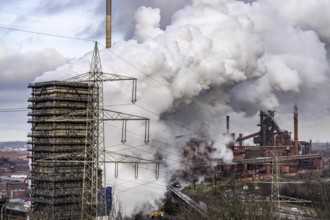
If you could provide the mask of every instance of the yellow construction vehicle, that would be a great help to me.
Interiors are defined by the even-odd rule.
[[[154,219],[161,219],[163,216],[164,218],[165,212],[163,211],[154,211],[152,214],[151,218]]]

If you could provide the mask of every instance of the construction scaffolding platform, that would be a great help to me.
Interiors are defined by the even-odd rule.
[[[31,103],[28,107],[32,110],[27,114],[30,118],[28,122],[32,124],[32,132],[27,135],[31,138],[28,143],[32,145],[31,152],[32,167],[31,174],[31,187],[32,219],[80,219],[81,217],[83,184],[89,184],[84,181],[84,172],[99,172],[97,168],[89,166],[89,170],[85,170],[84,161],[89,160],[85,156],[85,151],[88,146],[87,138],[89,134],[88,119],[88,108],[93,108],[93,103],[96,103],[91,94],[94,84],[58,81],[51,81],[32,84],[28,85],[32,90],[32,97],[27,100]]]

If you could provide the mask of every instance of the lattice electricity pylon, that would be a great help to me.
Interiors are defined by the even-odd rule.
[[[271,155],[272,153],[272,181],[271,188],[272,186],[271,193],[271,200],[272,204],[271,205],[272,211],[275,211],[280,205],[280,192],[279,177],[279,173],[280,171],[279,166],[278,149],[275,145],[274,147],[273,145]]]
[[[283,203],[309,203],[312,201],[300,199],[284,196],[280,194],[280,185],[286,183],[300,184],[305,182],[301,181],[286,180],[280,177],[280,169],[281,161],[283,161],[282,157],[278,156],[279,147],[273,145],[271,155],[272,153],[272,171],[271,192],[271,206],[272,212],[276,212],[280,207],[282,202]]]
[[[131,117],[132,115],[117,112],[115,115],[119,117],[118,119],[108,118],[107,117],[110,111],[105,111],[103,107],[104,106],[103,95],[103,83],[106,81],[114,81],[131,80],[133,81],[132,94],[132,102],[136,103],[136,96],[137,80],[136,78],[121,76],[115,74],[103,73],[101,63],[97,42],[95,42],[93,54],[89,72],[67,79],[67,81],[72,81],[90,83],[94,85],[91,90],[87,113],[87,117],[86,121],[87,125],[87,133],[86,145],[84,153],[85,160],[84,167],[84,175],[81,210],[81,219],[103,219],[106,208],[106,198],[105,194],[106,180],[106,169],[104,133],[104,120],[123,120],[123,129],[122,142],[126,137],[126,120],[146,120],[146,134],[148,137],[146,142],[149,142],[149,120],[135,117]],[[104,198],[102,202],[99,198]]]

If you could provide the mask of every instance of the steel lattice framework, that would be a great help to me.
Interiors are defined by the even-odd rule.
[[[280,164],[278,154],[278,148],[275,146],[273,146],[272,151],[272,177],[271,192],[272,210],[274,211],[279,207],[280,199],[280,185],[279,180]]]
[[[102,71],[101,61],[97,41],[95,43],[89,72],[70,79],[68,80],[91,83],[94,85],[91,90],[89,102],[87,110],[87,136],[84,154],[85,161],[84,162],[83,187],[81,209],[81,219],[89,219],[102,218],[106,212],[106,198],[104,188],[106,184],[105,147],[104,132],[103,83],[106,80],[105,75]],[[122,78],[116,75],[111,75],[108,80],[119,80]]]
[[[106,163],[115,163],[115,167],[118,167],[118,163],[124,163],[124,161],[109,161],[106,155],[104,135],[104,122],[108,120],[120,120],[123,122],[122,133],[122,142],[126,142],[126,124],[128,120],[138,120],[145,121],[145,143],[149,143],[149,119],[129,114],[107,110],[104,109],[103,90],[103,83],[106,81],[116,81],[129,80],[133,82],[132,93],[132,102],[136,103],[136,97],[137,79],[114,74],[104,73],[102,71],[101,61],[97,41],[95,44],[89,72],[69,79],[68,81],[84,82],[93,84],[90,96],[87,112],[87,134],[86,145],[84,153],[85,160],[84,165],[84,177],[81,210],[81,219],[101,219],[106,216],[107,211],[106,202]],[[134,163],[137,170],[137,168],[139,163],[152,163],[156,164],[156,177],[158,177],[159,163],[155,161],[147,161],[142,159],[138,161],[126,161],[127,163]],[[125,159],[129,158],[132,159],[131,156],[126,155]]]
[[[87,109],[87,137],[84,154],[85,152],[84,174],[82,198],[81,219],[92,219],[96,216],[99,216],[98,207],[102,207],[100,208],[105,211],[105,203],[98,200],[98,192],[104,195],[102,191],[102,177],[104,182],[106,179],[105,164],[101,162],[105,159],[104,153],[105,151],[104,134],[104,122],[100,119],[103,119],[103,92],[102,71],[101,62],[99,56],[99,52],[97,48],[97,42],[94,49],[89,73],[88,74],[88,81],[94,83],[90,95],[90,102]],[[100,159],[93,163],[89,163],[90,161],[94,161],[96,157]]]

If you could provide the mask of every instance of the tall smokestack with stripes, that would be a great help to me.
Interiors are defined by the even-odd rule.
[[[112,20],[111,15],[111,10],[112,0],[106,0],[106,48],[110,48],[111,46],[111,27],[112,29],[111,25],[112,21],[110,20]]]

